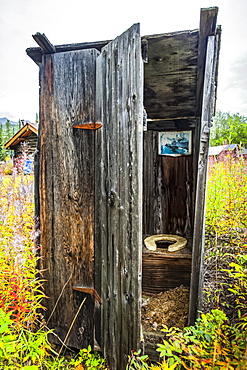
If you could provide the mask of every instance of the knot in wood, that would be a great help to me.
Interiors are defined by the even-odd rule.
[[[108,194],[108,204],[109,202],[110,206],[113,206],[115,203],[116,198],[116,194],[112,189]]]
[[[125,298],[130,304],[132,302],[134,298],[132,294],[130,293],[131,294],[125,293]]]

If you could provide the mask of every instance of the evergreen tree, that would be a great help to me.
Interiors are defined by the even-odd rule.
[[[0,127],[0,159],[1,161],[4,160],[6,153],[6,151],[4,147],[5,141],[4,136],[4,132],[3,127],[1,122]]]
[[[13,136],[11,128],[10,120],[8,118],[5,125],[6,126],[5,131],[5,142],[6,142]]]

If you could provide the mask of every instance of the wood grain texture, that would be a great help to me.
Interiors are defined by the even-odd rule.
[[[47,297],[44,304],[47,309],[45,313],[47,319],[55,309],[47,325],[54,330],[63,341],[65,336],[85,294],[73,291],[73,285],[93,287],[94,271],[94,142],[94,132],[90,130],[79,130],[72,127],[74,123],[83,122],[94,119],[95,111],[95,78],[97,50],[92,50],[58,53],[44,56],[40,69],[40,141],[39,145],[40,155],[39,195],[40,201],[40,226],[41,262],[45,280],[44,286]],[[86,301],[75,323],[66,344],[77,348],[81,348],[93,343],[93,321],[94,299],[88,294]],[[62,292],[61,298],[57,301]]]
[[[214,109],[215,77],[215,73],[217,61],[218,50],[218,39],[214,36],[208,36],[207,51],[205,65],[205,70],[201,117],[201,126],[199,146],[198,166],[195,199],[195,221],[193,235],[193,247],[192,270],[190,294],[189,324],[193,324],[198,315],[198,311],[201,310],[202,292],[203,268],[204,243],[205,227],[205,197],[206,193],[207,171],[209,141],[211,122]]]
[[[102,123],[102,129],[97,131],[96,160],[96,211],[95,238],[96,288],[103,302],[96,332],[98,340],[112,370],[122,370],[126,368],[127,357],[131,350],[139,349],[140,331],[141,276],[142,226],[142,147],[143,103],[143,83],[140,30],[137,24],[103,48],[101,54],[97,60],[97,92],[98,118]]]
[[[198,41],[198,31],[186,31],[174,33],[150,36],[145,37],[148,43],[148,62],[145,66],[144,97],[144,104],[148,117],[154,119],[160,118],[193,117],[195,116],[195,97],[197,78],[197,63]]]
[[[156,294],[167,290],[172,289],[181,285],[188,287],[190,286],[191,266],[191,261],[192,257],[191,252],[187,249],[182,253],[168,253],[154,252],[144,251],[142,257],[142,289],[143,293],[147,293]]]
[[[197,73],[196,101],[196,116],[200,118],[201,114],[203,94],[204,83],[205,71],[205,63],[206,57],[208,36],[215,35],[216,31],[217,18],[218,12],[218,7],[214,7],[210,8],[201,8],[200,18],[199,33],[198,50]]]
[[[195,96],[197,80],[198,33],[198,29],[194,31],[186,31],[155,35],[151,35],[142,37],[142,44],[143,58],[149,63],[145,63],[144,100],[144,104],[149,118],[156,119],[183,117],[195,117],[195,112],[196,100]],[[83,43],[64,45],[57,45],[54,47],[57,53],[75,50],[93,48],[100,50],[110,41],[98,41],[100,42]],[[38,64],[40,63],[43,51],[39,48],[29,48],[26,53]]]

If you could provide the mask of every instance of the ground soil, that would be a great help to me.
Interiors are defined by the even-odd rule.
[[[163,329],[163,325],[170,327],[175,326],[181,328],[187,325],[188,314],[189,306],[189,289],[183,286],[168,290],[169,291],[163,292],[156,295],[150,296],[145,295],[142,299],[142,326],[143,332],[159,332]]]

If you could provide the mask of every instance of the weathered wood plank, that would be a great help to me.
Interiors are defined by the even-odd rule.
[[[44,55],[40,70],[40,174],[39,178],[40,192],[40,222],[41,266],[44,270],[44,287],[47,298],[44,303],[47,309],[45,313],[49,328],[53,328],[63,341],[85,294],[73,291],[73,285],[80,285],[93,288],[94,270],[94,133],[90,130],[81,130],[72,128],[73,124],[90,120],[94,118],[95,108],[95,88],[96,58],[99,52],[95,50],[88,50]],[[81,348],[93,343],[93,330],[94,324],[93,315],[87,315],[94,310],[94,300],[87,294],[87,299],[71,331],[67,344],[74,347]]]
[[[195,128],[196,124],[196,122],[195,118],[189,118],[185,117],[187,118],[179,118],[171,120],[171,119],[166,120],[162,119],[154,120],[148,120],[147,123],[147,130],[160,131],[172,130],[170,131],[189,130]]]
[[[142,261],[142,289],[143,293],[150,293],[155,294],[161,292],[183,285],[189,287],[190,283],[191,269],[191,253],[183,254],[148,252],[143,252]]]
[[[96,288],[103,302],[100,320],[100,330],[97,330],[97,337],[104,354],[107,358],[112,370],[123,370],[126,366],[127,357],[131,351],[139,348],[140,334],[141,274],[142,228],[142,165],[143,83],[140,30],[137,24],[103,48],[101,54],[97,60],[97,99],[99,118],[103,126],[97,133],[96,158],[96,219],[95,228]]]
[[[200,305],[202,293],[203,257],[205,226],[205,195],[206,191],[207,169],[209,142],[209,137],[211,124],[211,120],[214,109],[214,104],[215,82],[214,82],[218,51],[217,50],[218,46],[215,36],[208,36],[207,49],[205,68],[204,84],[202,106],[200,139],[198,164],[197,181],[195,204],[195,222],[193,234],[192,269],[190,297],[189,324],[193,324],[198,314],[198,310],[200,310]]]
[[[147,112],[148,118],[157,119],[183,117],[194,117],[195,113],[195,97],[197,77],[197,65],[198,31],[185,31],[163,35],[146,36],[148,44],[148,62],[144,67],[145,72],[144,91],[144,105]]]
[[[216,29],[217,17],[218,11],[218,7],[214,7],[210,8],[202,8],[200,16],[199,37],[198,53],[197,72],[197,76],[196,99],[196,116],[200,117],[201,115],[202,104],[203,94],[204,78],[205,74],[205,64],[207,48],[207,44],[208,36],[215,35]]]
[[[45,53],[55,53],[56,51],[55,47],[52,45],[48,39],[45,34],[42,34],[38,32],[34,35],[33,36],[34,40],[36,41],[43,51]]]
[[[214,99],[214,95],[216,91],[214,78],[215,74],[215,67],[211,71],[212,75],[208,76],[205,72],[206,68],[211,68],[208,63],[207,58],[207,53],[208,37],[216,34],[216,27],[218,10],[217,6],[212,8],[201,9],[199,35],[197,74],[196,101],[196,108],[195,112],[196,116],[195,142],[198,143],[195,148],[195,159],[193,163],[194,169],[194,187],[195,191],[193,200],[195,209],[195,216],[193,236],[193,252],[194,258],[192,261],[192,272],[190,296],[190,302],[189,323],[193,324],[197,316],[197,312],[201,293],[199,277],[200,277],[200,272],[198,269],[198,262],[200,265],[199,270],[202,266],[201,261],[202,261],[203,247],[202,248],[204,235],[202,233],[199,238],[198,230],[201,230],[204,234],[204,229],[201,229],[201,225],[204,224],[204,212],[205,198],[203,193],[199,194],[197,190],[203,186],[206,187],[206,183],[200,183],[200,182],[204,176],[204,182],[207,171],[207,166],[201,167],[201,143],[203,126],[202,117],[202,108],[204,96],[205,84],[212,84],[211,96],[208,96],[208,99]],[[209,145],[208,139],[204,144],[206,152]],[[216,65],[218,62],[218,50],[217,54],[214,56]],[[211,118],[213,113],[212,109],[209,113]],[[210,81],[205,81],[206,77],[210,78]],[[201,201],[201,206],[199,210],[197,209],[200,204]],[[203,196],[199,202],[199,196]],[[218,47],[219,45],[219,41],[217,41]],[[210,126],[209,121],[207,126]]]
[[[197,79],[198,29],[194,31],[186,31],[155,35],[145,36],[142,39],[146,46],[145,51],[145,58],[149,62],[145,64],[144,103],[149,118],[172,118],[188,116],[192,118],[195,114],[195,95]],[[57,52],[61,52],[91,48],[95,48],[100,50],[110,41],[100,41],[98,42],[92,42],[64,45],[57,45],[53,47]],[[39,48],[30,48],[26,52],[37,64],[41,63],[43,51]]]
[[[214,106],[213,117],[216,113],[216,104],[217,96],[218,78],[219,60],[220,49],[221,41],[221,34],[222,30],[220,25],[218,25],[216,31],[216,42],[218,46],[217,47],[216,63],[215,74],[215,91],[214,102]]]
[[[86,42],[82,43],[74,43],[70,44],[56,45],[54,46],[52,45],[57,53],[61,53],[62,52],[82,50],[89,49],[96,49],[100,51],[104,46],[108,44],[111,40],[107,40],[109,41]],[[39,65],[42,61],[42,57],[44,53],[42,49],[39,47],[31,47],[26,49],[27,54],[35,63]]]

